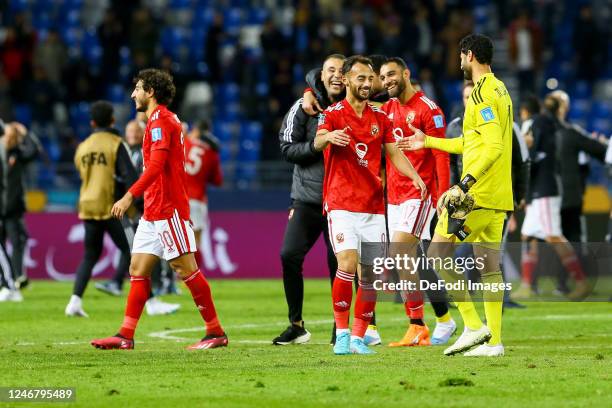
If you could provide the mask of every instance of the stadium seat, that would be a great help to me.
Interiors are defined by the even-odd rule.
[[[247,24],[261,25],[265,22],[269,15],[269,13],[267,9],[258,7],[254,7],[249,10],[248,15]]]
[[[126,89],[120,84],[110,84],[107,89],[106,98],[112,103],[122,103],[126,101],[126,97],[127,93]]]
[[[231,8],[226,10],[224,14],[224,28],[225,32],[229,34],[234,36],[238,35],[240,29],[242,24],[242,10],[238,8]]]
[[[597,101],[593,103],[591,113],[591,117],[598,119],[609,119],[612,115],[612,103],[605,101]]]
[[[14,112],[15,120],[23,124],[28,128],[31,124],[32,118],[32,114],[30,106],[25,104],[19,104],[14,106]]]
[[[187,9],[191,7],[192,5],[192,1],[190,0],[170,0],[168,6],[168,8],[173,9]]]
[[[221,120],[217,120],[213,122],[213,134],[224,144],[233,140],[236,133],[234,124]]]
[[[587,99],[591,98],[592,94],[592,90],[591,85],[588,81],[580,80],[581,81],[576,81],[572,89],[569,93],[570,93],[570,98],[582,98]]]
[[[591,103],[589,99],[575,99],[571,101],[570,106],[569,119],[576,120],[580,119],[585,120],[588,118],[591,107]]]
[[[240,98],[240,88],[238,84],[234,83],[228,83],[217,86],[217,97],[219,102],[223,103],[238,102]]]
[[[241,124],[241,140],[243,141],[248,140],[257,142],[261,141],[263,134],[262,127],[261,123],[252,121],[243,121]]]
[[[609,118],[594,118],[590,123],[589,130],[597,132],[606,135],[612,134],[612,120]]]

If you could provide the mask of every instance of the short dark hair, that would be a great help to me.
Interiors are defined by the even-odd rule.
[[[199,131],[204,133],[210,131],[211,128],[210,123],[208,119],[203,119],[198,121],[195,123],[195,127],[200,130]]]
[[[470,34],[462,39],[459,44],[460,49],[463,54],[467,54],[468,51],[472,51],[477,61],[482,64],[491,65],[493,56],[493,43],[489,37],[479,34]]]
[[[353,56],[346,58],[343,63],[342,69],[341,71],[343,75],[346,75],[352,68],[355,64],[359,63],[370,66],[372,69],[372,63],[371,59],[361,55],[353,55]]]
[[[378,75],[380,74],[380,70],[383,64],[385,64],[388,60],[386,56],[378,54],[372,54],[374,55],[369,55],[368,57],[371,61],[371,65],[374,72]]]
[[[329,60],[330,59],[339,59],[343,61],[347,58],[342,54],[336,53],[334,53],[329,55],[323,60],[323,64]]]
[[[559,99],[554,95],[554,94],[551,93],[547,94],[544,100],[544,109],[550,113],[556,116],[558,113],[561,106]]]
[[[148,92],[152,89],[154,92],[154,96],[157,102],[162,105],[169,105],[172,101],[175,95],[176,91],[172,76],[168,72],[157,69],[145,69],[138,72],[133,81],[135,85],[138,81],[142,81],[144,90]]]
[[[528,113],[532,115],[535,114],[539,113],[541,109],[540,104],[540,102],[536,96],[532,94],[525,97],[521,103],[520,107],[526,109]]]
[[[394,63],[401,67],[404,70],[408,69],[408,67],[404,60],[400,57],[388,57],[383,64],[384,65],[390,63]]]
[[[101,100],[95,102],[91,105],[90,110],[91,120],[99,127],[111,127],[113,120],[114,109],[112,104],[107,101]]]

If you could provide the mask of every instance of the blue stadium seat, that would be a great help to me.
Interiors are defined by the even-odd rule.
[[[171,9],[186,9],[192,7],[192,1],[190,0],[170,0],[168,7]]]
[[[22,123],[28,128],[31,124],[32,118],[32,114],[30,106],[25,104],[19,104],[14,106],[14,115],[16,121]]]
[[[612,133],[612,120],[609,118],[594,118],[590,123],[589,130],[604,134],[604,135],[608,135]]]
[[[81,47],[82,53],[85,59],[92,65],[98,65],[101,61],[103,50],[100,46],[96,31],[94,29],[90,29],[85,32],[82,40]]]
[[[248,24],[252,24],[259,25],[263,24],[267,19],[269,15],[269,14],[268,10],[264,8],[254,7],[249,10],[248,14],[248,18],[247,20]]]
[[[192,31],[192,35],[190,41],[190,48],[189,46],[191,62],[196,63],[204,60],[204,51],[206,35],[206,29],[199,27],[194,27]]]
[[[51,17],[48,13],[42,12],[40,13],[33,13],[32,18],[32,24],[33,28],[37,31],[43,30],[47,30],[52,27],[53,23],[54,23]],[[40,32],[39,35],[40,38]]]
[[[238,84],[229,82],[231,83],[227,83],[217,86],[218,93],[217,97],[220,102],[223,103],[237,102],[240,98],[240,88]]]
[[[221,120],[216,120],[213,124],[213,134],[222,142],[222,145],[228,145],[230,141],[233,140],[235,132],[234,127],[232,123]]]
[[[592,97],[592,89],[590,83],[587,81],[581,80],[574,83],[573,89],[569,92],[571,98],[581,98],[588,99]]]
[[[207,31],[214,18],[215,11],[212,7],[204,6],[199,6],[195,8],[193,13],[192,26],[195,30],[197,28],[201,28]]]
[[[126,101],[127,97],[126,98],[127,93],[126,89],[120,84],[111,84],[107,89],[106,97],[110,102],[115,103],[122,103]]]
[[[217,112],[224,120],[232,122],[238,120],[240,117],[241,111],[241,107],[240,103],[236,101],[237,102],[228,102],[223,104],[217,107],[221,110]]]
[[[591,118],[602,119],[610,119],[612,115],[612,103],[605,101],[597,101],[593,103],[591,114]]]
[[[262,126],[261,123],[252,121],[243,121],[241,124],[241,140],[243,141],[248,140],[257,142],[261,141],[263,134]]]
[[[586,120],[589,114],[591,107],[591,103],[589,99],[573,99],[570,104],[569,118],[574,121],[577,120]]]
[[[238,8],[231,8],[226,10],[224,14],[224,28],[227,33],[231,35],[236,35],[238,34],[242,24],[242,10]]]

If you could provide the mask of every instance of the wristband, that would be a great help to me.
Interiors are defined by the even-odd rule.
[[[314,92],[312,88],[309,87],[304,90],[304,94],[308,93],[309,92],[314,94]]]
[[[464,176],[460,183],[458,185],[464,193],[467,193],[468,191],[473,185],[476,181],[476,180],[472,175],[468,174]]]

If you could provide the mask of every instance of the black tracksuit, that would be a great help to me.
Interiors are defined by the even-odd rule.
[[[290,322],[302,322],[303,290],[303,264],[305,257],[319,237],[323,233],[327,249],[327,257],[330,279],[332,283],[337,269],[337,261],[328,237],[327,220],[323,214],[322,201],[322,196],[324,169],[322,153],[315,151],[313,145],[317,129],[317,118],[308,116],[301,107],[301,98],[294,103],[284,119],[279,134],[281,153],[284,159],[294,164],[293,179],[291,192],[292,204],[289,211],[289,217],[280,254],[283,270],[283,280]]]

